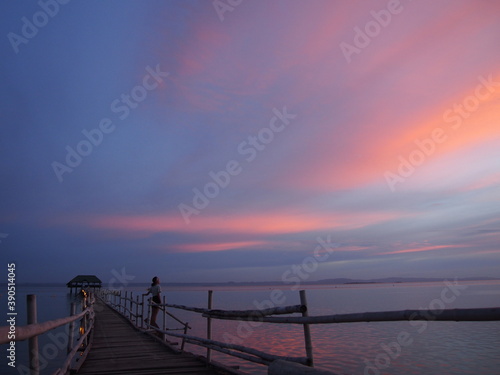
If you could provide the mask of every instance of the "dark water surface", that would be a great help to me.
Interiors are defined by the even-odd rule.
[[[445,322],[403,321],[311,325],[315,365],[342,374],[408,374],[412,375],[435,374],[500,374],[500,322]],[[305,286],[310,316],[376,311],[384,311],[426,308],[436,309],[500,307],[500,282],[468,282],[457,285],[451,281],[447,283],[369,284]],[[305,356],[303,327],[299,325],[248,323],[236,321],[212,320],[213,339],[235,343],[279,355]],[[251,309],[300,304],[299,292],[283,285],[260,287],[213,287],[213,308],[224,309]],[[17,293],[18,325],[26,325],[26,294],[36,294],[38,303],[38,322],[68,316],[71,299],[65,287],[19,287]],[[65,358],[65,327],[40,337],[42,374],[51,374]],[[173,288],[162,286],[168,303],[199,307],[207,307],[207,288]],[[25,374],[27,362],[27,342],[17,342],[16,347],[16,369],[7,366],[7,346],[3,345],[0,360],[0,374]],[[214,351],[211,358],[229,365],[239,365],[241,370],[254,374],[267,374],[267,367],[243,361]],[[171,308],[172,313],[191,324],[190,334],[206,338],[206,321],[197,314]],[[0,293],[0,313],[6,318],[6,293]],[[206,349],[187,344],[186,350],[205,355]],[[127,289],[136,292],[143,292],[145,287],[133,287]],[[166,327],[179,326],[169,318]]]

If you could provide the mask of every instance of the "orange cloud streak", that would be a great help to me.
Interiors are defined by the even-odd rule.
[[[436,246],[431,246],[419,248],[406,249],[389,252],[385,252],[377,254],[378,255],[387,255],[398,254],[416,252],[432,251],[447,248],[457,247],[458,246],[446,245],[440,245]]]
[[[266,244],[268,242],[260,241],[242,241],[238,242],[230,242],[208,243],[195,243],[185,244],[169,247],[182,252],[209,252],[220,251],[245,248],[257,246]]]
[[[51,223],[58,225],[82,225],[97,229],[129,233],[134,232],[153,233],[168,232],[212,234],[254,234],[269,235],[306,232],[320,230],[349,229],[358,228],[402,217],[402,213],[390,212],[366,212],[323,214],[305,214],[281,212],[279,213],[215,216],[203,215],[203,213],[198,217],[192,217],[191,224],[185,224],[180,215],[143,215],[123,216],[113,215],[97,216],[63,217]]]

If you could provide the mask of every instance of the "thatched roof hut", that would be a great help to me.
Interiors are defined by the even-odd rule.
[[[99,278],[94,275],[78,275],[71,280],[67,283],[67,287],[71,289],[71,292],[75,287],[75,290],[83,288],[101,288],[102,284],[102,282]]]

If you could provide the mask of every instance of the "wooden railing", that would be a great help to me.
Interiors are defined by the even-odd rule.
[[[143,330],[153,330],[161,334],[163,341],[169,336],[181,339],[181,350],[184,350],[185,342],[207,348],[207,361],[210,362],[211,351],[214,350],[249,361],[269,366],[269,374],[333,374],[326,371],[312,369],[313,362],[312,343],[309,328],[309,324],[320,324],[414,320],[441,321],[500,321],[500,307],[471,309],[411,310],[329,315],[308,317],[305,291],[300,291],[300,305],[285,306],[259,310],[224,310],[212,309],[212,291],[208,291],[208,308],[192,307],[165,303],[165,296],[162,304],[153,304],[142,295],[134,297],[133,293],[103,289],[96,292],[97,296],[129,320],[133,325]],[[38,336],[69,323],[67,356],[62,366],[52,375],[66,375],[79,369],[83,363],[91,347],[94,323],[94,294],[89,294],[82,302],[82,311],[76,314],[76,304],[72,302],[70,316],[41,323],[36,322],[36,295],[27,295],[28,313],[28,326],[15,326],[15,339],[10,339],[12,333],[9,326],[0,327],[0,344],[16,341],[29,340],[29,358],[31,375],[38,375],[40,370],[38,343]],[[217,319],[286,324],[298,324],[303,325],[306,357],[277,356],[249,347],[212,340],[211,319]],[[166,308],[195,312],[207,319],[207,337],[203,338],[187,334],[190,326],[170,312]],[[161,328],[152,327],[144,318],[150,316],[152,306],[157,306],[163,311]],[[167,315],[180,324],[181,328],[168,328],[166,322]],[[74,342],[74,324],[80,318],[80,333],[78,341]],[[274,315],[301,313],[300,317],[288,316],[282,317]],[[178,330],[184,333],[172,332]]]
[[[236,311],[218,310],[165,303],[165,296],[162,304],[156,304],[144,299],[144,295],[135,296],[131,293],[120,291],[113,291],[102,289],[99,295],[101,299],[125,317],[138,328],[153,330],[163,335],[163,341],[169,336],[181,339],[181,350],[184,350],[185,342],[207,348],[207,362],[211,357],[211,351],[214,350],[249,361],[269,366],[273,362],[279,360],[311,366],[313,361],[311,340],[308,323],[303,323],[306,346],[306,357],[299,357],[281,356],[269,354],[253,348],[212,340],[211,319],[226,319],[261,320],[265,316],[301,313],[303,317],[307,317],[307,309],[305,291],[300,291],[301,305],[277,307],[261,310],[240,310]],[[187,330],[191,328],[188,323],[184,322],[168,311],[167,307],[198,313],[207,319],[207,338],[202,338],[186,334]],[[145,318],[150,316],[152,306],[158,307],[164,312],[161,329],[147,323]],[[182,325],[182,328],[167,328],[165,319],[168,315]],[[208,306],[212,306],[212,291],[209,291]],[[183,330],[183,333],[175,333],[174,330]]]
[[[413,310],[374,312],[317,316],[308,316],[305,290],[300,291],[301,305],[277,307],[261,310],[243,310],[233,311],[212,309],[212,291],[208,292],[208,308],[192,307],[165,303],[165,297],[159,306],[165,314],[163,316],[163,328],[156,328],[146,323],[143,317],[149,315],[153,304],[138,297],[134,298],[126,292],[112,292],[103,290],[103,295],[111,306],[128,318],[140,328],[152,329],[162,334],[164,340],[169,336],[180,338],[182,342],[182,350],[185,342],[207,348],[207,361],[210,361],[210,351],[214,350],[249,361],[261,364],[268,365],[270,374],[297,374],[301,373],[332,374],[331,372],[311,369],[303,366],[313,367],[313,360],[312,343],[309,328],[309,324],[324,324],[366,322],[427,320],[432,321],[500,321],[500,308],[451,309],[435,310]],[[302,357],[292,357],[272,355],[253,348],[212,340],[211,319],[235,320],[284,324],[303,324],[306,356]],[[188,323],[184,323],[167,311],[167,307],[198,313],[207,320],[207,338],[198,337],[187,334]],[[165,322],[165,315],[173,317],[184,326],[184,333],[176,333],[166,327]],[[285,318],[273,315],[301,313],[301,317],[286,316]]]
[[[29,340],[29,367],[31,375],[38,375],[40,372],[40,361],[38,343],[38,336],[69,323],[68,336],[67,355],[66,359],[60,368],[55,371],[52,375],[65,375],[80,368],[90,349],[92,340],[94,321],[94,306],[95,298],[91,293],[82,299],[81,307],[82,311],[76,315],[76,302],[71,303],[71,307],[70,316],[41,323],[37,323],[37,316],[36,295],[27,295],[28,326],[15,326],[15,337],[11,339],[12,335],[9,327],[0,327],[0,344],[4,344],[13,341],[20,341]],[[75,330],[74,325],[78,319],[82,319],[79,329],[80,335],[78,341],[74,344],[74,334]]]
[[[123,292],[120,290],[113,290],[101,289],[98,295],[102,300],[130,321],[135,326],[141,329],[152,328],[157,329],[146,322],[146,317],[150,316],[152,304],[143,297],[146,297],[142,294],[134,296],[132,292]],[[162,328],[159,332],[181,330],[186,334],[191,328],[187,322],[184,322],[174,315],[165,309],[165,297],[163,297],[163,305],[158,305],[163,312],[162,323]],[[181,328],[167,328],[166,319],[167,316],[169,316],[181,325]],[[181,342],[181,350],[184,350],[185,341],[184,338]],[[164,333],[163,340],[166,341],[166,333]]]

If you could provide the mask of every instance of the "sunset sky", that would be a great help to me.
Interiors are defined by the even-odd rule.
[[[328,278],[431,277],[500,277],[500,2],[491,1],[247,1],[68,1],[1,1],[0,138],[0,258],[3,267],[15,261],[19,282],[66,282],[78,274],[96,274],[107,286],[146,281],[157,274],[163,282],[320,280]]]

